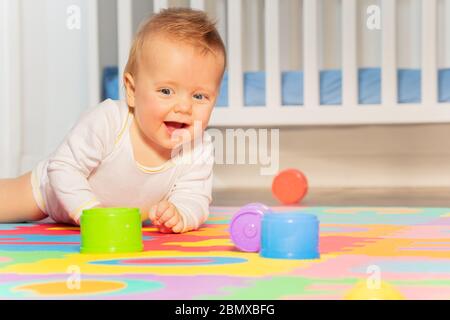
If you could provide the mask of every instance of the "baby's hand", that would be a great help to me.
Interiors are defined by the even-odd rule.
[[[158,228],[160,232],[165,233],[180,233],[183,228],[183,222],[181,216],[178,211],[176,207],[171,203],[165,200],[159,203],[151,208],[149,212],[149,217],[153,224]]]

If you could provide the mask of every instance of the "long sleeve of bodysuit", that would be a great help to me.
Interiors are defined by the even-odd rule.
[[[183,220],[184,226],[182,232],[198,229],[207,219],[209,215],[209,208],[212,198],[211,193],[212,189],[214,154],[214,148],[209,135],[205,134],[200,148],[194,148],[192,154],[188,158],[188,164],[183,165],[183,172],[179,177],[169,195],[168,199],[178,210]]]
[[[57,198],[63,209],[62,212],[53,212],[53,216],[60,222],[72,223],[79,224],[79,219],[83,210],[96,206],[100,204],[92,190],[88,182],[88,178],[92,172],[108,154],[114,144],[115,132],[118,129],[116,124],[120,122],[118,110],[107,99],[107,101],[93,108],[87,110],[54,153],[50,156],[47,171],[49,182]]]

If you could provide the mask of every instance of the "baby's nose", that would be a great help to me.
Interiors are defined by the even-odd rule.
[[[188,99],[184,99],[179,101],[178,102],[175,106],[174,111],[177,112],[191,114],[192,112],[192,103]]]

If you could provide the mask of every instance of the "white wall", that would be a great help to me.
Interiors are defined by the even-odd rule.
[[[303,171],[309,179],[310,187],[421,187],[450,187],[450,124],[444,124],[433,125],[366,126],[283,128],[280,132],[280,169],[291,168],[296,168]],[[216,165],[214,171],[216,188],[261,188],[270,189],[273,176],[261,176],[260,171],[261,165]]]
[[[88,35],[87,6],[87,0],[21,0],[23,57],[22,64],[24,72],[22,97],[23,105],[23,131],[22,160],[20,168],[22,172],[29,170],[41,159],[49,154],[57,147],[83,110],[88,107],[90,89],[89,58],[86,49],[89,39]],[[73,30],[67,29],[67,8],[72,5],[77,5],[81,10],[81,28]]]
[[[21,132],[21,107],[20,84],[21,79],[20,56],[20,43],[18,35],[20,33],[19,6],[17,2],[6,0],[0,0],[0,177],[11,177],[16,176],[19,172]]]

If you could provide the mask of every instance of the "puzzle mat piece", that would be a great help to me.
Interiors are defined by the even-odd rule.
[[[295,207],[273,207],[278,212],[304,212],[317,214],[321,222],[321,260],[307,261],[262,259],[257,254],[237,252],[229,239],[228,226],[233,213],[239,208],[213,207],[211,217],[202,229],[182,235],[161,235],[151,226],[144,226],[144,243],[146,251],[140,254],[99,256],[79,254],[79,228],[52,224],[28,224],[0,225],[0,298],[75,298],[86,299],[102,297],[108,299],[196,299],[206,297],[215,299],[256,298],[262,295],[279,299],[341,299],[359,280],[367,278],[367,265],[378,263],[384,279],[395,286],[407,298],[448,298],[448,290],[442,289],[450,285],[448,277],[448,233],[450,225],[450,208],[430,208],[318,207],[313,208]],[[74,265],[80,267],[82,291],[72,290],[67,287],[68,269]],[[182,290],[176,289],[181,284]]]

